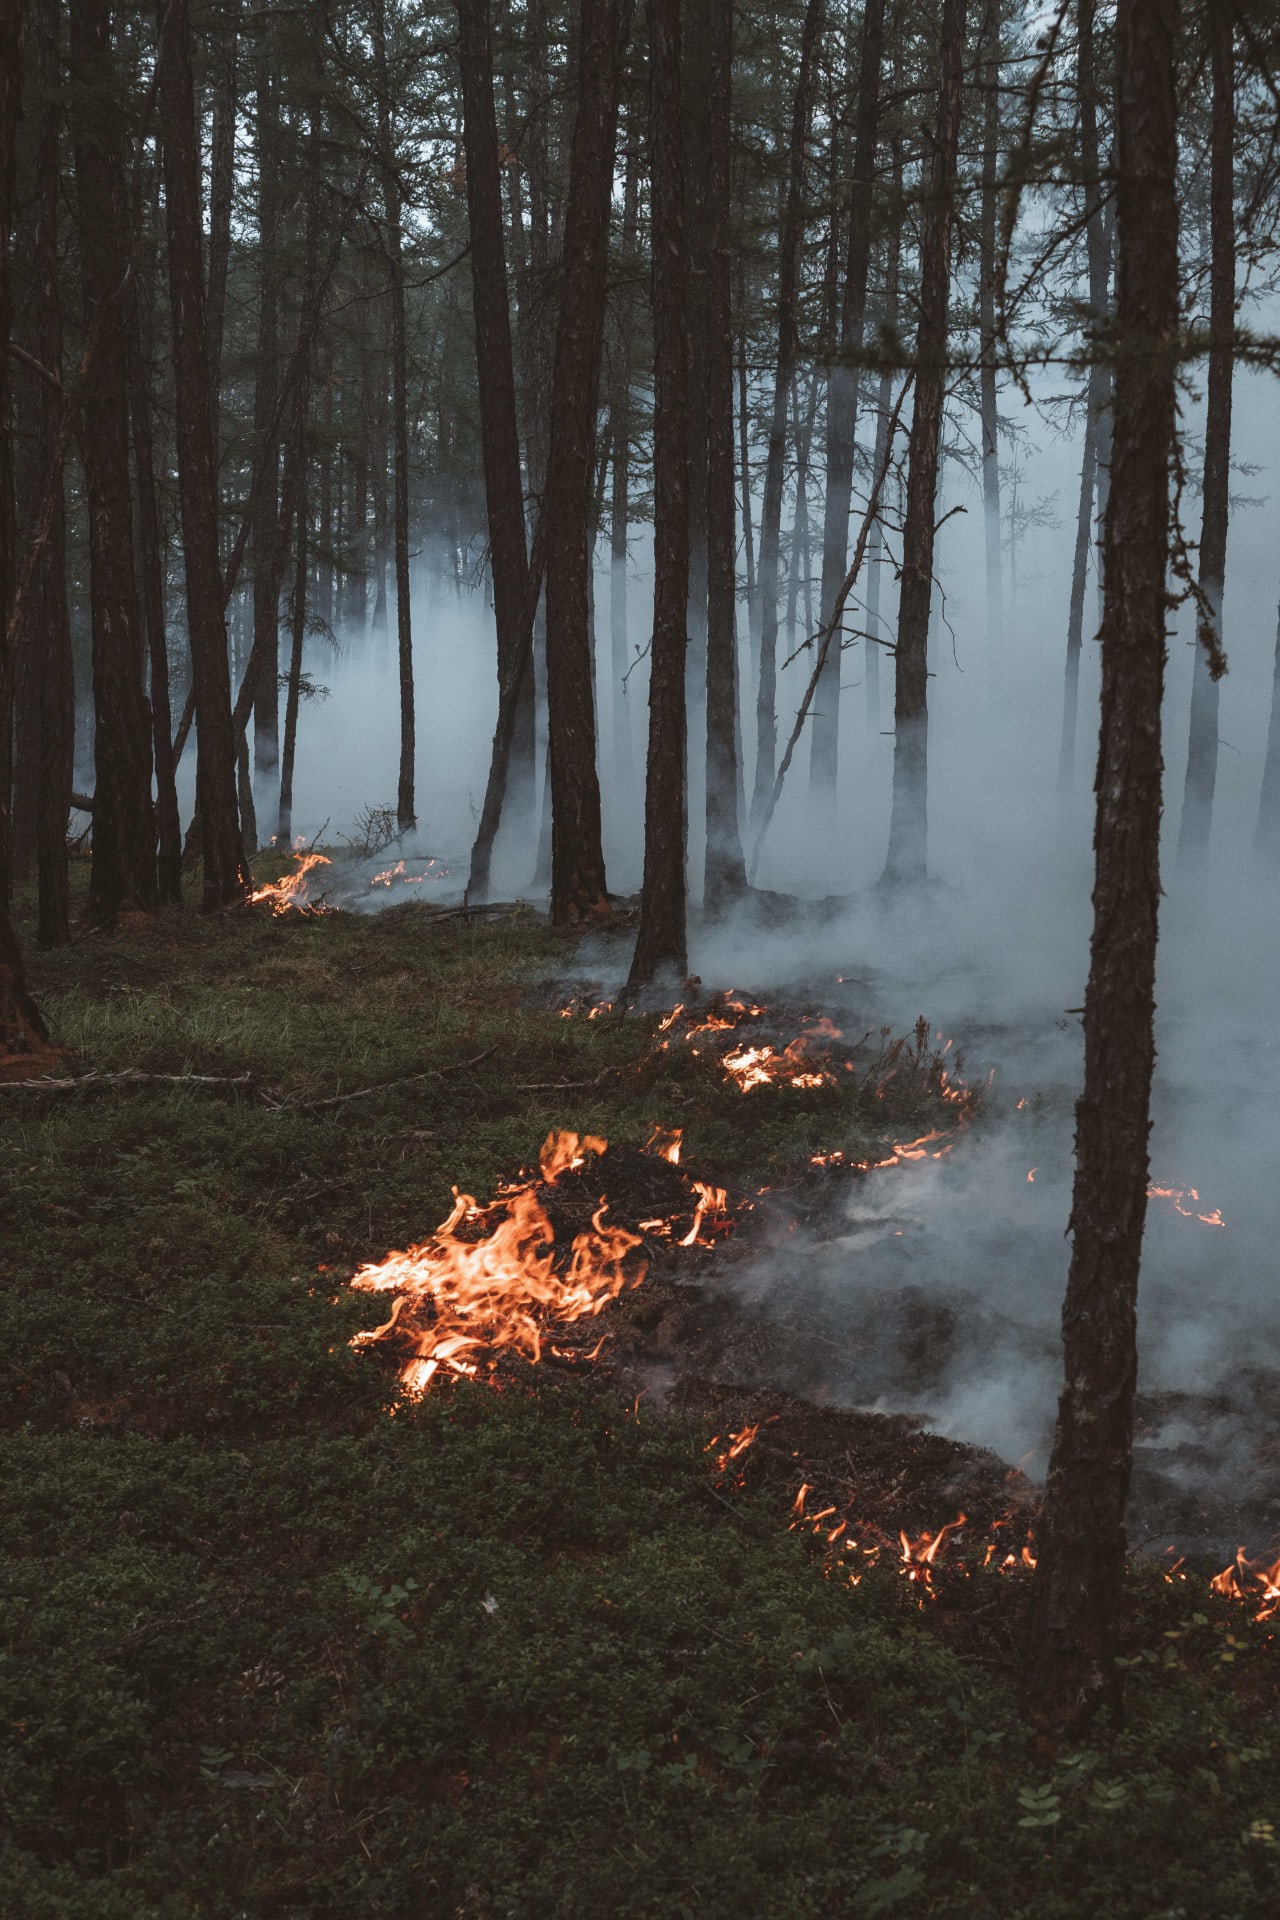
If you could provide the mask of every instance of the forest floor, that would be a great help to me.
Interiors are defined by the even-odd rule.
[[[1116,1916],[1118,1920],[1247,1920],[1280,1911],[1280,1670],[1274,1632],[1191,1574],[1134,1566],[1124,1624],[1126,1719],[1056,1747],[1020,1713],[1016,1672],[1026,1581],[995,1570],[1031,1519],[1032,1493],[991,1456],[877,1415],[805,1405],[770,1387],[754,1322],[715,1279],[754,1234],[785,1250],[786,1219],[817,1207],[815,1153],[875,1162],[897,1141],[954,1128],[974,1110],[948,1096],[931,1059],[743,1092],[685,1029],[576,1003],[580,946],[527,912],[481,920],[405,904],[374,916],[169,913],[28,961],[67,1074],[104,1077],[76,1091],[0,1089],[3,1220],[0,1914],[13,1920],[542,1920],[542,1916]],[[396,1343],[349,1344],[386,1318],[386,1301],[348,1287],[355,1270],[433,1232],[458,1188],[487,1200],[560,1127],[609,1139],[595,1167],[615,1218],[648,1239],[649,1273],[539,1365],[506,1353],[474,1379],[437,1378],[416,1402],[398,1388]],[[725,1188],[722,1229],[682,1247],[688,1175]],[[581,1230],[595,1200],[588,1174],[540,1190],[560,1236]],[[971,1519],[924,1578],[919,1540],[963,1508]],[[643,1150],[655,1125],[684,1129],[681,1170]],[[642,1229],[641,1214],[663,1206],[682,1231]],[[851,1522],[833,1543],[826,1506]],[[730,1434],[757,1434],[729,1461]]]

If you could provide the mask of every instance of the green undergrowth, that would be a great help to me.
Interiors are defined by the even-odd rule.
[[[1268,1633],[1193,1582],[1135,1575],[1126,1632],[1128,1718],[1083,1749],[1054,1748],[1025,1724],[1016,1705],[1020,1589],[993,1576],[949,1579],[923,1611],[888,1564],[847,1588],[765,1495],[714,1486],[702,1426],[629,1413],[590,1383],[442,1387],[416,1408],[398,1404],[382,1357],[347,1345],[380,1305],[344,1289],[354,1264],[431,1231],[458,1184],[484,1197],[559,1125],[638,1144],[654,1122],[684,1126],[687,1158],[724,1182],[780,1184],[818,1146],[855,1152],[934,1117],[918,1093],[875,1104],[856,1092],[739,1094],[683,1048],[654,1056],[654,1021],[560,1019],[546,982],[574,970],[575,943],[526,915],[486,926],[401,908],[374,919],[172,915],[29,960],[32,983],[72,1070],[251,1076],[272,1097],[162,1084],[0,1099],[3,1570],[0,1574],[0,1908],[5,1920],[532,1920],[536,1916],[1117,1915],[1123,1920],[1231,1920],[1277,1912],[1277,1666]],[[382,1090],[328,1109],[297,1104],[370,1087]],[[384,1086],[398,1075],[469,1062],[465,1071]]]

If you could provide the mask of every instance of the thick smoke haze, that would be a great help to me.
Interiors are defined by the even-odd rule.
[[[930,897],[893,909],[872,890],[885,856],[892,761],[892,658],[881,659],[879,725],[868,718],[866,646],[844,653],[839,824],[835,834],[811,830],[803,742],[757,868],[762,887],[846,900],[822,925],[761,932],[759,927],[692,928],[691,964],[706,985],[822,1002],[854,1033],[884,1025],[903,1032],[921,1014],[965,1051],[971,1077],[995,1076],[983,1116],[946,1157],[848,1181],[823,1232],[779,1245],[735,1270],[733,1284],[771,1314],[829,1326],[825,1356],[793,1365],[783,1384],[839,1401],[914,1412],[953,1436],[988,1445],[1035,1476],[1044,1469],[1060,1377],[1057,1328],[1067,1269],[1074,1107],[1082,1072],[1080,1021],[1090,934],[1092,783],[1097,721],[1096,577],[1089,584],[1074,791],[1064,801],[1057,788],[1064,649],[1080,443],[1005,396],[1021,498],[1045,510],[1006,553],[1003,636],[988,630],[980,495],[958,460],[947,463],[943,510],[962,507],[941,532],[937,567],[945,599],[930,647]],[[1275,1249],[1280,1243],[1273,1114],[1280,1045],[1273,1032],[1280,889],[1250,853],[1271,699],[1278,560],[1274,506],[1263,495],[1280,420],[1273,384],[1247,371],[1236,375],[1236,461],[1244,476],[1232,522],[1224,627],[1231,672],[1223,685],[1211,872],[1192,886],[1174,865],[1194,653],[1193,610],[1183,606],[1172,623],[1165,707],[1166,822],[1152,1182],[1190,1198],[1151,1200],[1140,1305],[1141,1393],[1197,1397],[1139,1434],[1165,1472],[1223,1498],[1251,1480],[1278,1415],[1249,1384],[1280,1361]],[[422,571],[414,595],[420,831],[392,854],[433,856],[448,867],[432,898],[460,898],[484,783],[496,703],[492,619],[484,595]],[[345,633],[338,658],[316,645],[307,667],[332,693],[301,710],[294,831],[348,833],[362,808],[393,799],[398,748],[397,681],[390,640]],[[608,575],[596,580],[600,757],[610,886],[624,894],[640,884],[647,671],[642,658],[619,696],[608,671]],[[905,1294],[951,1325],[944,1364],[915,1369],[885,1333],[885,1302]],[[506,823],[494,867],[498,894],[531,897],[538,821]],[[631,555],[631,654],[647,640],[651,555],[639,538]],[[804,652],[779,676],[780,745],[812,667]],[[741,612],[742,719],[749,790],[754,729],[744,608]],[[630,717],[634,781],[619,777],[612,706],[617,695]],[[620,988],[623,962],[613,950],[596,971],[603,992]],[[691,874],[700,872],[700,787],[691,799]],[[897,589],[886,566],[881,610],[892,623]],[[1188,396],[1183,424],[1194,446],[1201,407]],[[1189,538],[1198,535],[1199,499],[1183,502]]]

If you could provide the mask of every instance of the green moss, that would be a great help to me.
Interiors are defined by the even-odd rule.
[[[611,1081],[601,1070],[645,1059],[653,1022],[560,1020],[537,983],[573,965],[573,944],[528,916],[483,929],[406,910],[376,920],[174,916],[31,962],[43,1006],[84,1067],[240,1073],[295,1098],[318,1098],[497,1049],[466,1074],[406,1082],[347,1106],[307,1111],[165,1087],[3,1101],[0,1158],[6,1210],[0,1336],[7,1385],[0,1455],[7,1551],[0,1579],[0,1912],[17,1920],[381,1920],[551,1916],[1068,1915],[1234,1920],[1276,1912],[1276,1667],[1269,1635],[1189,1583],[1135,1577],[1126,1644],[1129,1721],[1084,1752],[1054,1752],[1027,1730],[1015,1701],[1018,1589],[993,1577],[956,1580],[923,1615],[888,1566],[845,1588],[764,1497],[711,1492],[700,1432],[552,1384],[498,1394],[462,1385],[398,1410],[382,1360],[347,1345],[378,1308],[343,1287],[354,1263],[431,1230],[457,1183],[483,1195],[560,1123],[636,1142],[678,1110],[690,1153],[723,1179],[769,1179],[818,1146],[855,1145],[904,1120],[853,1095],[738,1094],[682,1051]]]

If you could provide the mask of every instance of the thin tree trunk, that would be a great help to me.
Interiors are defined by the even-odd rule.
[[[129,269],[120,77],[111,54],[110,0],[73,0],[69,10],[71,59],[78,83],[72,102],[76,192],[80,223],[81,272],[87,324],[95,330],[93,378],[85,383],[81,405],[80,436],[88,510],[95,739],[94,831],[87,916],[92,925],[109,924],[122,909],[153,911],[157,899],[155,822],[151,793],[152,760],[149,715],[143,689],[131,519],[127,362],[124,300]]]
[[[202,905],[209,912],[241,898],[251,883],[239,827],[227,638],[218,547],[217,484],[202,276],[199,160],[191,61],[189,0],[161,0],[159,116],[163,148],[177,427],[179,488],[186,584],[187,621],[197,702],[197,801],[201,825]]]
[[[1000,120],[1001,25],[1004,0],[987,0],[983,30],[982,83],[984,100],[980,237],[980,406],[988,636],[998,654],[1003,640],[1003,598],[996,355],[996,279],[997,173]]]
[[[42,380],[33,389],[33,420],[36,442],[28,493],[33,513],[52,488],[52,514],[32,579],[29,615],[23,620],[22,646],[33,670],[38,694],[35,715],[34,835],[38,889],[38,943],[45,948],[67,944],[71,936],[66,832],[73,778],[74,736],[74,676],[67,600],[64,496],[59,439],[62,422],[62,398]],[[37,95],[35,230],[32,263],[33,291],[32,347],[42,366],[62,376],[62,331],[58,281],[59,139],[59,0],[37,0],[31,15]],[[8,618],[8,587],[0,591],[0,618]],[[28,537],[40,537],[33,518]]]
[[[1235,103],[1234,23],[1231,5],[1218,5],[1206,17],[1212,65],[1210,330],[1213,343],[1209,356],[1197,627],[1187,765],[1177,854],[1179,866],[1190,876],[1202,873],[1208,858],[1218,757],[1219,680],[1223,672],[1222,615],[1228,535],[1236,283],[1234,195]]]
[[[804,223],[805,181],[814,71],[825,18],[824,0],[808,0],[803,24],[800,61],[791,126],[787,187],[782,211],[779,246],[778,343],[771,425],[762,506],[758,587],[759,649],[757,689],[757,747],[751,813],[754,822],[772,789],[776,763],[776,668],[781,516],[784,484],[787,408],[797,348],[797,304]]]
[[[264,464],[253,513],[253,648],[261,663],[253,679],[254,775],[264,794],[277,784],[279,764],[279,569],[276,556],[280,468],[277,427],[280,283],[278,253],[279,221],[279,84],[273,73],[269,40],[264,32],[256,75],[258,190],[258,313],[254,400],[255,457]]]
[[[212,438],[216,456],[219,433],[219,402],[222,368],[222,354],[234,191],[235,139],[238,104],[238,45],[240,0],[230,0],[227,22],[215,36],[212,49],[213,103],[209,193],[208,283],[205,300],[206,349]]]
[[[631,795],[634,779],[631,721],[624,681],[630,665],[627,603],[628,581],[629,481],[631,442],[631,365],[634,304],[630,288],[625,285],[618,294],[618,321],[610,383],[610,417],[612,424],[612,478],[610,528],[610,654],[615,782],[623,795]],[[625,277],[633,269],[636,240],[639,171],[634,150],[628,152],[624,188],[620,267]]]
[[[880,106],[880,70],[883,58],[885,0],[868,0],[863,15],[847,250],[837,353],[828,371],[822,577],[819,622],[825,629],[846,573],[860,374],[856,361],[863,348],[872,234],[871,216]],[[841,648],[832,644],[814,703],[811,733],[810,787],[816,825],[828,831],[834,830],[838,776]]]
[[[738,383],[738,418],[745,581],[748,606],[750,636],[754,647],[758,649],[758,587],[755,562],[755,546],[751,480],[747,346],[745,332],[740,339],[737,365]]]
[[[1063,1318],[1065,1374],[1033,1582],[1026,1676],[1029,1706],[1052,1725],[1080,1726],[1099,1706],[1118,1703],[1114,1659],[1125,1559],[1124,1515],[1132,1462],[1133,1405],[1137,1371],[1136,1301],[1146,1202],[1159,882],[1161,727],[1169,537],[1169,463],[1173,434],[1178,321],[1175,56],[1178,0],[1119,0],[1116,17],[1119,269],[1113,484],[1107,520],[1100,749],[1096,785],[1094,926],[1085,1010],[1085,1082],[1077,1113],[1072,1253]]]
[[[650,723],[646,781],[644,870],[639,929],[627,987],[635,992],[669,973],[679,982],[687,972],[686,913],[686,702],[685,669],[689,590],[689,343],[687,331],[688,254],[684,214],[684,165],[681,106],[681,0],[647,0],[650,59],[653,307],[655,367],[654,449],[655,579],[650,688]]]
[[[24,1041],[26,995],[21,983],[20,953],[8,921],[12,887],[12,829],[11,806],[12,752],[18,625],[14,617],[16,594],[16,546],[13,513],[13,438],[10,430],[11,362],[7,349],[13,318],[11,234],[15,195],[16,139],[21,98],[27,11],[23,5],[9,5],[0,15],[0,361],[0,549],[0,1054],[27,1050]]]
[[[1101,335],[1107,319],[1109,300],[1110,244],[1102,201],[1098,125],[1098,93],[1095,66],[1095,0],[1078,0],[1077,29],[1077,82],[1081,119],[1081,164],[1090,211],[1086,231],[1091,336],[1095,356],[1088,375],[1087,406],[1067,640],[1062,731],[1058,781],[1059,793],[1064,799],[1073,789],[1079,682],[1088,558],[1093,541],[1094,498],[1097,493],[1101,518],[1105,463],[1110,461],[1103,434],[1108,432],[1110,373],[1101,356]]]
[[[154,330],[154,271],[133,275],[126,297],[130,315],[128,351],[141,578],[141,603],[150,672],[150,690],[158,839],[158,894],[161,904],[181,904],[182,836],[176,786],[176,764],[173,750],[168,651],[164,593],[164,545],[160,522],[156,459],[150,388],[150,345]],[[66,812],[63,808],[64,839]]]
[[[620,62],[629,21],[629,0],[583,0],[580,23],[579,88],[565,221],[561,311],[557,331],[545,506],[547,533],[547,666],[550,764],[553,819],[551,916],[560,925],[608,909],[601,835],[587,584],[590,550],[595,427],[607,277],[607,243],[614,158]]]
[[[704,905],[708,913],[721,914],[747,890],[739,810],[741,776],[737,699],[735,482],[730,143],[735,0],[710,0],[710,147],[707,201],[708,263],[706,383],[707,405],[707,642],[706,835]]]
[[[463,125],[481,436],[497,646],[498,686],[512,673],[520,642],[520,625],[528,578],[525,514],[509,307],[488,0],[457,0],[461,32],[459,49],[463,102]],[[532,721],[532,679],[522,681],[525,707]],[[488,873],[473,876],[483,898]],[[528,751],[533,745],[531,723],[524,730]],[[529,768],[524,768],[522,783],[527,789]]]
[[[909,446],[906,515],[895,666],[895,733],[892,808],[885,881],[894,885],[923,881],[927,868],[927,723],[928,636],[932,596],[936,502],[945,386],[953,197],[960,123],[967,0],[943,0],[938,116],[920,227],[920,312],[916,350],[916,392]]]
[[[394,447],[394,541],[401,732],[397,797],[397,821],[402,832],[415,826],[415,761],[416,739],[409,565],[409,487],[406,318],[400,181],[397,164],[387,53],[385,0],[375,0],[372,27],[377,78],[378,140],[386,225],[386,243],[390,280],[392,355],[392,431]]]
[[[294,581],[291,602],[291,645],[287,684],[277,834],[278,843],[286,847],[292,840],[293,789],[297,733],[306,628],[309,551],[308,528],[306,417],[298,426],[303,442],[297,457],[302,479],[295,517]]]

